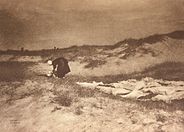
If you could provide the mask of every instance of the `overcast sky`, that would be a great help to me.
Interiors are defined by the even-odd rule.
[[[126,38],[138,38],[147,36],[158,33],[166,33],[178,30],[184,30],[184,0],[0,0],[0,48],[3,49],[19,48],[23,46],[28,49],[38,49],[51,48],[55,46],[60,48],[75,45],[96,45],[113,44]]]

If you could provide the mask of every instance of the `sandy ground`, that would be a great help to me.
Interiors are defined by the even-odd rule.
[[[122,100],[114,97],[114,96],[102,93],[98,91],[91,90],[80,87],[74,82],[81,81],[78,77],[68,76],[63,80],[38,76],[26,80],[10,82],[1,82],[0,97],[0,131],[5,132],[61,132],[59,131],[68,132],[106,132],[110,131],[117,132],[153,132],[158,131],[179,132],[183,132],[184,128],[184,110],[176,107],[168,106],[164,104],[160,107],[159,103],[153,103],[149,102],[141,103],[131,100]]]
[[[132,98],[122,98],[115,96],[122,93],[122,89],[115,91],[111,89],[109,94],[106,87],[114,87],[118,85],[117,81],[118,77],[111,78],[112,76],[105,78],[105,75],[125,74],[143,71],[150,66],[165,62],[179,62],[183,63],[183,41],[167,40],[153,45],[151,44],[145,44],[141,47],[133,48],[129,45],[123,44],[124,47],[118,47],[113,50],[99,49],[93,53],[86,50],[79,52],[74,51],[71,55],[75,58],[69,62],[72,72],[67,75],[65,79],[49,78],[45,76],[52,68],[46,64],[41,56],[24,56],[2,55],[0,57],[1,64],[0,77],[0,132],[184,132],[184,113],[183,90],[183,81],[178,84],[175,82],[164,82],[161,80],[150,79],[147,84],[146,80],[138,81],[125,80],[118,83],[125,88],[129,88],[129,94],[140,95],[146,92],[152,95],[148,99],[143,101],[137,100],[137,95]],[[117,80],[111,84],[105,83],[96,89],[86,88],[77,84],[77,82],[83,82],[90,83],[96,80],[90,76],[98,76],[103,83],[107,80]],[[173,63],[173,67],[167,68],[167,64],[160,66],[162,71],[158,71],[159,75],[166,69],[172,71],[171,76],[176,72],[177,79],[182,79],[183,65],[179,65],[177,70],[173,70],[177,65],[177,63]],[[158,95],[162,96],[169,95],[168,102],[163,100],[151,100]],[[157,54],[153,56],[151,52],[147,52],[150,50]],[[167,91],[168,85],[172,90]],[[102,86],[107,91],[101,90]],[[159,87],[164,88],[163,92]],[[67,57],[71,53],[66,53]],[[175,100],[179,98],[179,103]],[[122,58],[128,55],[128,58]],[[178,45],[173,47],[172,44]],[[130,46],[127,50],[126,46]],[[153,74],[151,70],[150,75]],[[174,94],[178,92],[179,90],[179,94]],[[176,49],[171,49],[171,47]],[[164,76],[169,74],[164,74]]]

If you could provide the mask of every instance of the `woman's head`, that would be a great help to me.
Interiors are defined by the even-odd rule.
[[[49,60],[46,62],[50,65],[52,65],[52,61],[50,60]]]

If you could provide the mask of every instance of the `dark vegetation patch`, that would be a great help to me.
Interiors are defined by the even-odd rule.
[[[88,59],[87,63],[89,64],[85,65],[85,68],[92,68],[92,69],[101,65],[107,64],[106,63],[106,61],[104,60],[95,60],[89,59],[91,60]],[[85,60],[84,62],[86,62]]]
[[[180,62],[163,62],[165,63],[157,64],[157,65],[146,68],[145,70],[141,72],[137,72],[129,74],[127,74],[111,75],[100,77],[91,77],[92,80],[97,81],[101,81],[105,83],[108,83],[120,81],[124,80],[133,79],[141,80],[142,78],[149,77],[156,79],[160,79],[172,81],[184,81],[184,63]]]
[[[29,62],[13,62],[9,61],[11,62],[0,62],[0,81],[16,81],[25,79],[29,77],[27,67],[32,65],[35,63]]]
[[[56,93],[55,92],[56,97],[54,97],[54,100],[53,98],[52,103],[56,103],[62,106],[68,107],[73,103],[74,97],[72,97],[69,91],[64,91]]]
[[[170,103],[169,104],[162,101],[137,101],[138,104],[143,107],[149,109],[162,109],[167,111],[171,111],[180,110],[184,111],[184,101],[183,99],[181,100],[173,101]]]
[[[146,70],[141,73],[143,77],[150,76],[148,77],[152,77],[156,79],[161,79],[168,80],[173,81],[171,80],[178,81],[184,81],[184,63],[178,62],[164,62],[166,63],[159,64],[155,66],[147,68]],[[134,76],[138,76],[136,77],[140,78],[140,75],[138,74]]]
[[[76,94],[80,97],[85,97],[83,98],[90,97],[94,97],[96,92],[98,92],[94,89],[91,89],[79,87],[75,89]]]
[[[67,90],[69,90],[71,95],[74,97],[85,97],[83,98],[89,97],[93,97],[99,94],[99,92],[93,89],[85,89],[80,86],[77,84],[75,83],[78,82],[90,82],[91,80],[91,78],[82,77],[78,76],[71,76],[64,79],[60,79],[58,80],[51,79],[50,82],[54,83],[55,87],[54,85],[54,92],[57,93],[58,93],[57,88],[61,88]]]
[[[141,47],[140,49],[139,47],[139,52],[143,55],[147,54],[151,54],[152,57],[154,57],[158,56],[160,52],[153,51],[151,48],[145,48]]]

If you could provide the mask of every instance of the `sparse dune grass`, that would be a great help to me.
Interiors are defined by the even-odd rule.
[[[116,82],[131,79],[135,79],[140,80],[145,77],[152,77],[153,79],[174,80],[179,80],[184,81],[184,70],[182,46],[183,40],[183,32],[173,32],[175,33],[163,35],[173,39],[177,38],[181,40],[170,40],[164,37],[158,35],[154,35],[144,39],[128,39],[111,46],[83,46],[79,47],[75,46],[66,49],[33,51],[20,53],[15,51],[7,51],[7,55],[11,52],[15,55],[21,55],[25,57],[15,58],[21,62],[0,62],[0,127],[0,131],[5,132],[27,132],[31,131],[36,132],[51,131],[55,132],[60,131],[100,131],[104,132],[113,131],[121,132],[127,131],[142,132],[146,131],[151,132],[161,132],[165,131],[170,132],[183,132],[184,128],[184,100],[174,100],[170,104],[160,101],[141,101],[130,99],[123,99],[118,96],[101,92],[95,89],[84,88],[76,84],[76,82],[92,82],[94,81],[106,83]],[[62,56],[67,57],[72,72],[63,79],[45,77],[45,73],[50,70],[46,63],[48,59],[57,57]],[[171,58],[172,54],[166,50],[166,45],[159,47],[163,43],[175,44],[177,41],[180,47],[175,46],[178,52]],[[136,49],[144,43],[147,43],[149,46],[148,50],[142,49]],[[167,53],[157,52],[156,56],[153,51],[154,49],[160,48],[160,51],[167,51]],[[22,61],[32,58],[36,63]],[[9,59],[9,57],[1,56],[1,59]],[[125,50],[128,45],[129,49]],[[38,56],[33,58],[30,56]]]
[[[84,81],[91,82],[95,80],[95,77],[84,77],[71,75],[67,75],[65,79],[52,78],[48,78],[44,76],[39,76],[36,75],[32,76],[26,76],[26,80],[12,81],[12,83],[1,81],[1,95],[0,102],[1,100],[0,110],[1,114],[0,119],[5,122],[0,122],[1,127],[0,131],[15,132],[31,130],[36,131],[42,129],[50,131],[54,131],[61,130],[65,131],[69,130],[74,131],[88,130],[90,131],[97,130],[108,131],[109,129],[113,130],[122,131],[127,130],[142,131],[145,129],[152,131],[177,130],[183,129],[182,123],[184,119],[183,114],[183,107],[182,102],[168,105],[163,102],[142,102],[126,99],[122,99],[118,97],[100,92],[100,91],[82,88],[75,83],[79,81]],[[105,77],[100,79],[103,82],[114,79],[110,77],[106,79]],[[6,102],[11,98],[11,102],[9,103]],[[175,129],[169,128],[170,126],[175,127]]]

